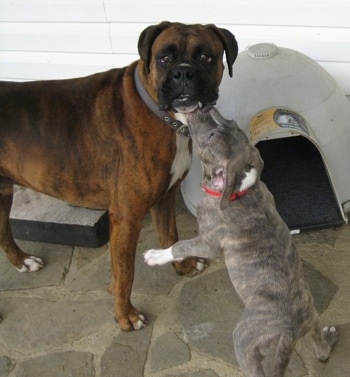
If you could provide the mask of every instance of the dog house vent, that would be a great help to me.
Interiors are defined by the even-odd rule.
[[[328,227],[338,226],[347,221],[342,205],[350,200],[350,103],[333,78],[317,63],[300,52],[266,43],[250,46],[239,54],[234,66],[234,78],[230,79],[226,73],[220,87],[220,96],[217,107],[224,117],[236,120],[241,128],[245,131],[254,145],[258,148],[265,163],[262,178],[275,198],[276,206],[282,217],[292,231],[298,231]],[[203,194],[200,188],[202,172],[198,158],[194,156],[192,166],[188,176],[182,185],[182,194],[187,207],[195,216],[197,205]]]

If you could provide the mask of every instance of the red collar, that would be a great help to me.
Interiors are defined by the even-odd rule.
[[[222,195],[222,193],[221,192],[212,190],[203,184],[201,184],[202,189],[207,193],[212,196],[217,197],[221,197]],[[241,191],[240,192],[234,193],[230,196],[230,200],[233,201],[239,198],[245,194],[249,190],[247,189]]]

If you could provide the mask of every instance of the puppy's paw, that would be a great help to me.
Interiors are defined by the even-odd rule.
[[[187,258],[180,262],[174,262],[173,264],[177,274],[180,275],[184,275],[188,277],[192,277],[197,275],[203,271],[209,264],[208,260],[204,258],[194,257],[189,257],[191,258]]]
[[[44,268],[44,263],[41,258],[36,257],[34,256],[30,256],[24,259],[22,267],[16,269],[20,272],[34,272],[40,270],[43,266]]]
[[[315,354],[317,358],[321,361],[327,361],[329,357],[331,351],[333,347],[337,341],[339,336],[337,329],[333,326],[327,326],[322,329],[322,337],[324,341],[323,343],[316,346],[315,349]]]
[[[322,331],[323,337],[329,346],[330,346],[331,350],[339,338],[339,334],[335,326],[325,326]]]
[[[151,249],[144,253],[144,262],[150,266],[161,265],[163,265],[169,262],[173,261],[172,250],[171,246],[170,248],[166,249]]]

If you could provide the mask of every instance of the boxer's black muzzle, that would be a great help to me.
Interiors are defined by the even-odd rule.
[[[214,105],[218,98],[218,91],[215,83],[206,72],[188,63],[181,63],[170,69],[163,84],[160,89],[158,95],[159,106],[161,110],[170,110],[183,113],[189,113],[195,110],[196,108],[208,105]]]

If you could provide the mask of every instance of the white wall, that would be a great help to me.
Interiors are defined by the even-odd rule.
[[[25,80],[59,78],[81,76],[115,67],[126,65],[137,59],[137,42],[140,32],[149,25],[165,20],[189,23],[214,23],[230,30],[236,35],[241,51],[248,45],[261,42],[272,42],[280,46],[296,49],[304,53],[320,63],[337,81],[346,94],[350,94],[350,0],[226,0],[222,1],[206,0],[149,1],[99,0],[0,0],[0,79],[9,80]]]

